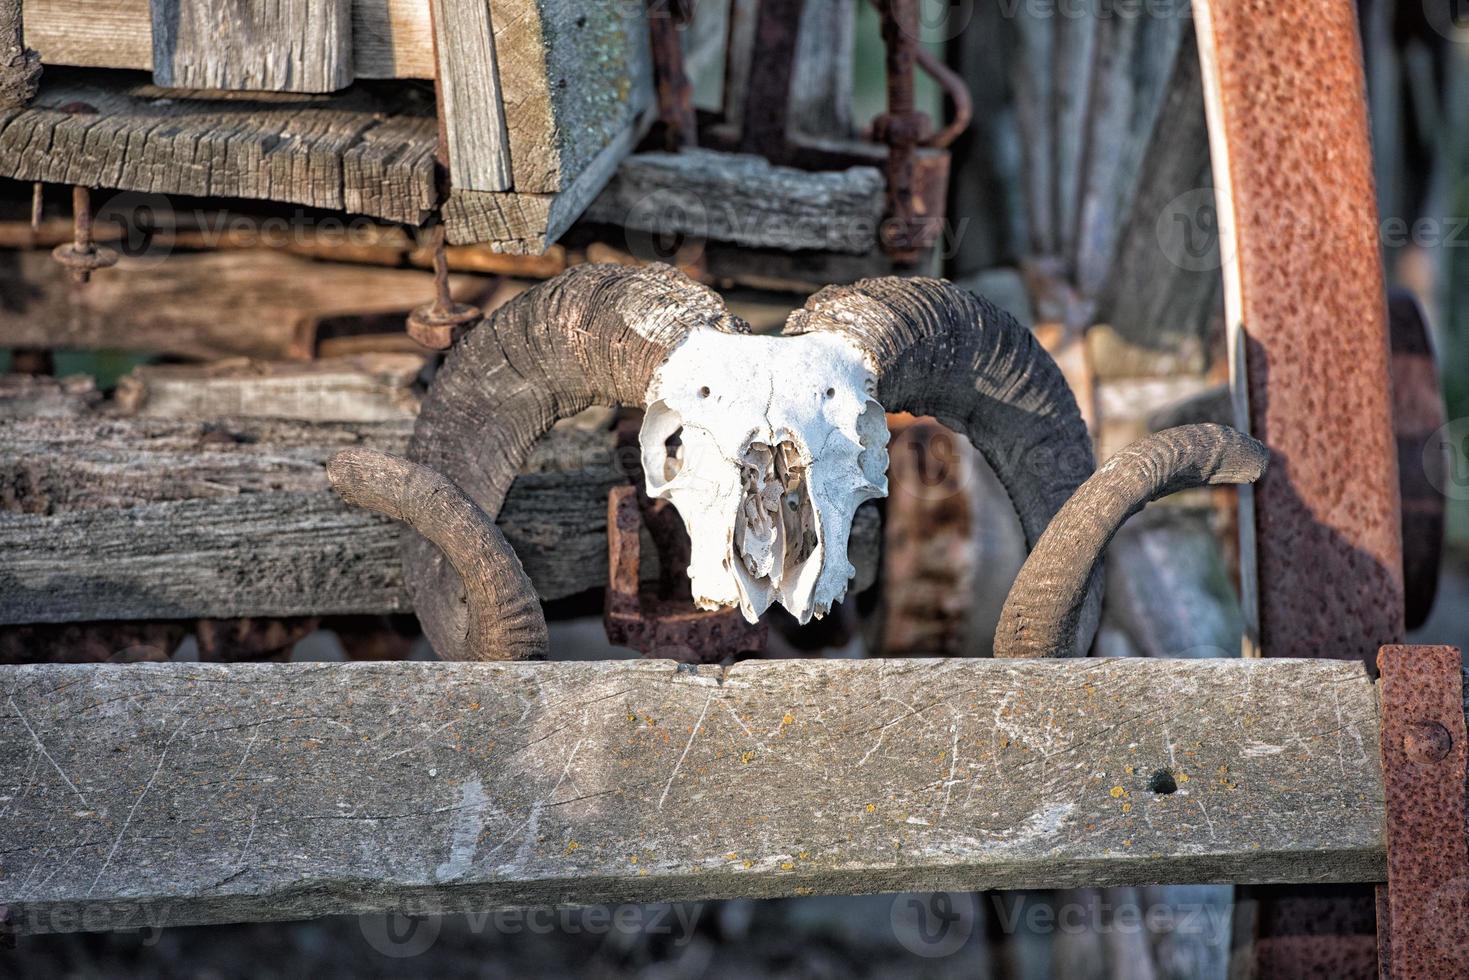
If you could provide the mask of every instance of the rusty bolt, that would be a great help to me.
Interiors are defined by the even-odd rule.
[[[114,266],[118,260],[118,253],[113,249],[96,245],[93,240],[93,219],[89,188],[77,186],[73,188],[74,230],[74,241],[56,247],[52,254],[56,261],[70,269],[74,280],[79,283],[87,283],[93,270]]]
[[[477,306],[455,302],[450,293],[443,224],[438,224],[434,230],[434,246],[433,261],[436,297],[432,303],[425,304],[412,311],[407,322],[408,333],[420,344],[431,349],[444,350],[452,346],[456,333],[473,325],[482,319],[483,313]]]
[[[1407,755],[1415,761],[1423,763],[1435,763],[1443,761],[1449,754],[1453,746],[1452,736],[1445,726],[1435,720],[1417,721],[1409,725],[1403,736],[1403,748]]]

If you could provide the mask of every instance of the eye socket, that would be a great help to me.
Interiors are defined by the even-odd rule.
[[[709,386],[701,386],[698,391],[699,398],[707,398],[711,393]]]
[[[830,399],[834,397],[836,393],[834,387],[829,387],[825,393],[826,398]]]

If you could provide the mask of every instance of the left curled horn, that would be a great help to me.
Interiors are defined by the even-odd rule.
[[[460,648],[480,660],[541,659],[548,650],[547,626],[536,593],[519,560],[491,518],[447,478],[426,467],[384,452],[357,448],[340,451],[328,462],[327,475],[333,487],[348,503],[381,513],[407,524],[440,551],[456,571],[464,589],[465,613]]]

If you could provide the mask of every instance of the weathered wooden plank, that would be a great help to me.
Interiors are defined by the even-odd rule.
[[[502,96],[509,135],[514,190],[525,195],[567,191],[610,145],[634,128],[653,101],[647,22],[641,5],[616,3],[587,4],[573,0],[490,0]]]
[[[358,87],[332,97],[261,95],[223,99],[186,98],[110,71],[48,70],[40,93],[29,108],[0,113],[0,177],[188,196],[265,199],[338,210],[351,209],[389,220],[419,225],[437,203],[433,158],[438,133],[431,103],[414,90],[402,89],[391,104]],[[77,105],[91,106],[96,112],[75,112]]]
[[[88,0],[25,0],[25,34],[28,45],[41,51],[46,65],[152,70],[153,56],[149,0],[110,0],[102,5]],[[430,79],[434,77],[433,43],[428,6],[420,0],[355,0],[351,3],[353,71],[357,78],[403,78]]]
[[[432,277],[423,271],[313,262],[266,248],[214,253],[124,257],[116,267],[95,272],[86,290],[75,289],[66,271],[45,252],[0,253],[0,334],[8,345],[53,349],[125,349],[207,359],[236,355],[272,359],[309,355],[316,322],[333,317],[405,314],[432,296]],[[479,301],[489,282],[481,276],[451,275],[451,290],[460,301]]]
[[[219,417],[193,421],[147,418],[38,419],[0,422],[0,623],[402,612],[411,609],[401,577],[398,524],[344,504],[327,486],[324,463],[338,449],[362,444],[401,454],[406,449],[411,422],[321,423]],[[610,488],[625,482],[613,433],[566,424],[541,441],[507,498],[499,522],[543,600],[563,597],[606,585],[606,500]],[[872,507],[859,511],[852,534],[852,560],[860,571],[853,590],[870,586],[876,565],[878,518]],[[656,576],[655,560],[645,570]]]
[[[490,0],[432,0],[438,60],[438,96],[447,136],[447,147],[452,184],[467,190],[493,192],[509,190],[512,186],[510,149],[496,55]]]
[[[420,401],[414,386],[428,358],[420,353],[367,353],[357,355],[300,362],[257,361],[239,358],[203,365],[143,365],[120,380],[115,395],[116,405],[128,414],[168,418],[271,417],[313,422],[374,422],[415,419]]]
[[[691,149],[676,153],[642,153],[628,158],[584,215],[589,220],[609,223],[654,236],[690,236],[761,247],[863,254],[872,250],[882,218],[884,182],[880,171],[866,166],[819,174],[773,165],[758,156]]]
[[[0,899],[24,932],[118,927],[129,914],[162,924],[281,919],[377,909],[436,912],[520,905],[1171,882],[1381,880],[1384,868],[1377,715],[1372,686],[1360,665],[1323,661],[944,661],[752,661],[729,668],[681,668],[667,661],[527,664],[460,664],[24,666],[1,671],[0,733],[14,750],[0,757],[12,833],[0,871]]]
[[[337,91],[352,83],[351,0],[279,0],[244,2],[237,0],[150,0],[153,78],[161,86],[200,89],[320,93]]]

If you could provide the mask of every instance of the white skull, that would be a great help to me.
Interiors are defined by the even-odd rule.
[[[695,604],[704,610],[737,604],[751,623],[777,601],[804,623],[825,613],[844,596],[855,570],[848,557],[848,539],[854,513],[860,502],[887,495],[888,432],[883,408],[872,398],[876,378],[859,350],[836,334],[815,333],[791,337],[741,335],[699,329],[677,347],[651,381],[640,439],[648,495],[673,502],[691,537],[690,577]]]

